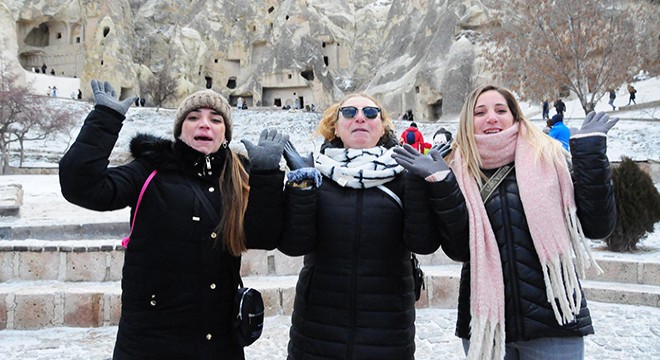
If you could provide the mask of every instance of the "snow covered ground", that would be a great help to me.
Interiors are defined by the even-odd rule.
[[[586,360],[640,359],[658,359],[660,355],[659,330],[660,312],[658,308],[592,302],[590,306],[597,334],[586,338]],[[59,328],[34,331],[0,330],[0,359],[109,359],[117,327],[105,327],[96,329]],[[77,222],[127,221],[129,217],[128,209],[105,213],[84,210],[67,203],[60,194],[56,175],[0,175],[0,186],[17,182],[23,185],[25,192],[21,219],[0,219],[0,225],[35,223],[40,225],[57,224],[66,219]],[[611,161],[616,161],[623,155],[639,160],[660,161],[660,105],[652,108],[630,111],[618,111],[611,114],[622,119],[611,131],[608,142],[608,154]],[[234,134],[233,147],[242,151],[240,139],[245,138],[255,141],[263,128],[274,127],[290,135],[300,152],[317,151],[321,144],[321,138],[312,136],[321,114],[279,110],[234,111]],[[425,309],[418,312],[417,327],[417,358],[422,359],[464,359],[459,340],[453,336],[455,310]],[[174,109],[131,108],[113,155],[114,164],[124,163],[129,140],[138,132],[146,132],[165,137],[171,137]],[[246,350],[247,359],[282,359],[285,355],[290,317],[277,316],[266,319],[266,330],[262,339]],[[43,141],[26,143],[26,167],[54,167],[79,130],[79,126],[68,136],[60,136]],[[634,258],[638,260],[660,262],[660,222],[649,236],[640,243],[640,251],[631,255],[607,252],[601,242],[594,242],[592,248],[600,257],[617,258]],[[638,104],[660,100],[660,78],[653,78],[635,83]],[[59,99],[49,98],[49,106],[66,107],[79,113],[80,123],[92,108],[90,103],[63,98]],[[458,118],[443,119],[436,123],[416,121],[421,131],[429,138],[441,126],[455,133]],[[576,100],[568,100],[567,105],[567,126],[579,127],[584,114]],[[525,113],[541,127],[545,124],[540,118],[540,106],[524,104]],[[618,90],[617,107],[628,103],[625,87]],[[603,98],[596,106],[597,111],[610,111],[607,99]],[[395,121],[399,133],[410,124],[406,121]]]

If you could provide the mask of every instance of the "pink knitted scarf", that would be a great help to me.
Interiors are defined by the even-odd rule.
[[[513,126],[497,134],[475,135],[477,145],[484,169],[494,169],[515,161],[516,178],[531,237],[543,268],[548,300],[552,306],[558,323],[563,324],[572,321],[579,312],[582,298],[577,276],[576,265],[583,276],[585,270],[593,261],[576,214],[573,185],[565,157],[558,157],[549,162],[546,158],[537,159],[534,147],[524,139],[526,128],[517,122]],[[471,288],[471,335],[468,359],[503,359],[505,343],[504,325],[505,319],[503,274],[498,246],[475,179],[469,174],[459,151],[455,151],[451,166],[466,201],[469,214],[469,233]]]

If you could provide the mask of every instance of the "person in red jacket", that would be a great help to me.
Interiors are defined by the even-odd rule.
[[[424,152],[424,139],[422,134],[417,127],[416,122],[411,122],[410,126],[401,134],[400,144],[408,144],[418,151],[422,153]]]

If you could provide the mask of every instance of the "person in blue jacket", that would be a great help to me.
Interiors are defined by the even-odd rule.
[[[559,141],[564,149],[569,152],[569,147],[570,131],[568,127],[564,124],[563,119],[563,115],[557,114],[552,117],[551,122],[552,120],[552,126],[550,130],[548,135],[553,138]]]

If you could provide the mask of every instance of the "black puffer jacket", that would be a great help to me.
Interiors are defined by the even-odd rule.
[[[514,168],[495,191],[486,204],[486,210],[500,250],[505,288],[505,322],[506,342],[523,341],[545,337],[559,337],[582,336],[594,333],[588,308],[584,297],[576,321],[562,326],[557,323],[551,306],[547,299],[543,274],[539,259],[532,241],[520,196]],[[597,239],[608,237],[614,227],[616,215],[615,202],[608,160],[606,156],[606,137],[592,136],[578,139],[572,139],[570,144],[573,160],[573,177],[578,215],[587,237]],[[470,265],[467,261],[463,266],[461,278],[456,335],[462,338],[470,339]],[[457,231],[450,234],[462,239],[467,246],[468,234]]]
[[[434,224],[434,215],[429,199],[430,184],[420,178],[404,173],[384,185],[401,199],[404,205],[403,211],[390,196],[378,188],[356,189],[341,186],[324,176],[321,188],[310,190],[287,187],[284,235],[278,249],[290,256],[306,255],[298,281],[288,348],[289,359],[317,360],[322,359],[387,359],[398,360],[413,359],[415,350],[415,301],[409,251],[431,253],[440,246],[440,238]],[[453,245],[448,241],[442,246],[450,249]]]
[[[94,210],[107,211],[135,205],[143,183],[152,170],[158,169],[158,173],[147,187],[142,199],[130,243],[125,252],[122,283],[122,311],[113,359],[243,359],[243,350],[232,342],[229,334],[232,298],[236,287],[233,275],[239,259],[228,254],[221,245],[215,246],[215,241],[222,241],[215,229],[218,224],[222,194],[219,188],[220,169],[228,156],[228,150],[221,150],[210,156],[212,172],[202,170],[205,157],[185,144],[143,135],[135,137],[130,144],[135,160],[126,165],[108,168],[108,157],[118,137],[123,117],[111,109],[97,105],[87,118],[76,141],[60,161],[60,180],[63,196],[72,203]],[[283,207],[282,185],[283,173],[275,171],[271,173],[252,173],[250,177],[251,190],[245,223],[249,248],[275,249],[281,227]],[[198,188],[215,208],[215,213],[207,212],[192,188]]]

